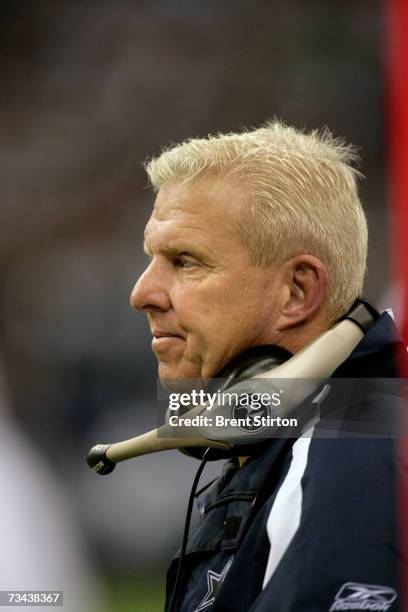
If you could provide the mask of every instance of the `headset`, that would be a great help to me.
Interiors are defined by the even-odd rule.
[[[379,316],[377,310],[366,300],[358,299],[348,313],[342,317],[332,328],[323,333],[285,362],[275,366],[262,373],[230,387],[228,391],[235,391],[240,394],[253,392],[255,383],[264,380],[270,387],[284,394],[287,399],[280,407],[279,414],[280,418],[290,417],[298,406],[318,388],[349,356]],[[119,462],[142,455],[174,449],[189,451],[209,449],[214,450],[214,458],[243,455],[243,450],[265,441],[265,433],[245,431],[237,427],[217,428],[206,425],[191,427],[191,418],[203,416],[209,407],[205,404],[192,408],[178,419],[177,436],[172,425],[167,423],[156,429],[125,441],[108,444],[97,444],[90,449],[87,458],[87,463],[92,470],[101,475],[109,474]],[[212,416],[225,414],[225,406],[215,405],[211,411]],[[303,384],[295,384],[298,379],[303,379]]]

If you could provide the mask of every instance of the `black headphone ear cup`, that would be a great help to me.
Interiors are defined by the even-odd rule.
[[[234,384],[234,379],[255,377],[265,372],[281,365],[291,358],[293,354],[284,348],[276,345],[261,345],[250,349],[235,359],[218,375],[216,380],[223,379],[223,384],[219,387],[222,391]]]
[[[222,371],[212,382],[210,386],[210,391],[225,391],[237,383],[240,378],[249,378],[254,377],[283,364],[293,356],[290,352],[283,348],[275,345],[266,345],[253,348],[242,354]],[[246,446],[234,446],[229,450],[224,450],[212,448],[207,450],[206,461],[222,460],[243,455],[243,449],[246,449],[248,456],[262,451],[264,447],[264,443],[259,443]],[[206,450],[205,448],[193,447],[179,449],[181,453],[201,460]]]

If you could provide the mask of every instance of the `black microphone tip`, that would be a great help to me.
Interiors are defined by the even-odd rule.
[[[87,463],[90,468],[97,473],[101,475],[105,475],[111,473],[114,469],[117,464],[106,457],[106,453],[111,445],[109,444],[97,444],[91,448],[88,454],[87,459]]]

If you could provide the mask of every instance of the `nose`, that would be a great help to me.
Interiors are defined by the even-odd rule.
[[[154,311],[164,312],[170,309],[171,303],[168,291],[168,282],[165,274],[153,261],[140,277],[134,286],[130,296],[130,303],[133,308],[140,311],[149,312],[156,312]]]

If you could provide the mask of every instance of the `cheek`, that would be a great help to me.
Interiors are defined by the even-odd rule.
[[[230,343],[233,335],[246,336],[252,333],[261,323],[263,317],[262,308],[266,310],[266,305],[258,286],[254,287],[252,283],[242,279],[238,282],[225,283],[225,279],[221,278],[206,285],[204,282],[193,288],[190,286],[177,292],[172,299],[174,309],[179,323],[187,335],[189,348],[210,350],[220,344],[224,344],[223,339]]]
[[[231,310],[231,304],[227,303],[226,294],[216,286],[207,290],[201,286],[194,290],[178,294],[178,303],[174,300],[173,305],[176,316],[181,327],[186,335],[187,342],[184,357],[188,360],[202,360],[213,359],[219,348],[220,343],[229,333],[229,314]]]
[[[219,292],[215,286],[213,290],[203,287],[201,283],[195,287],[189,287],[184,290],[180,290],[172,299],[173,306],[175,314],[180,324],[186,332],[196,333],[210,326],[209,321],[218,319],[220,314],[223,310]]]

